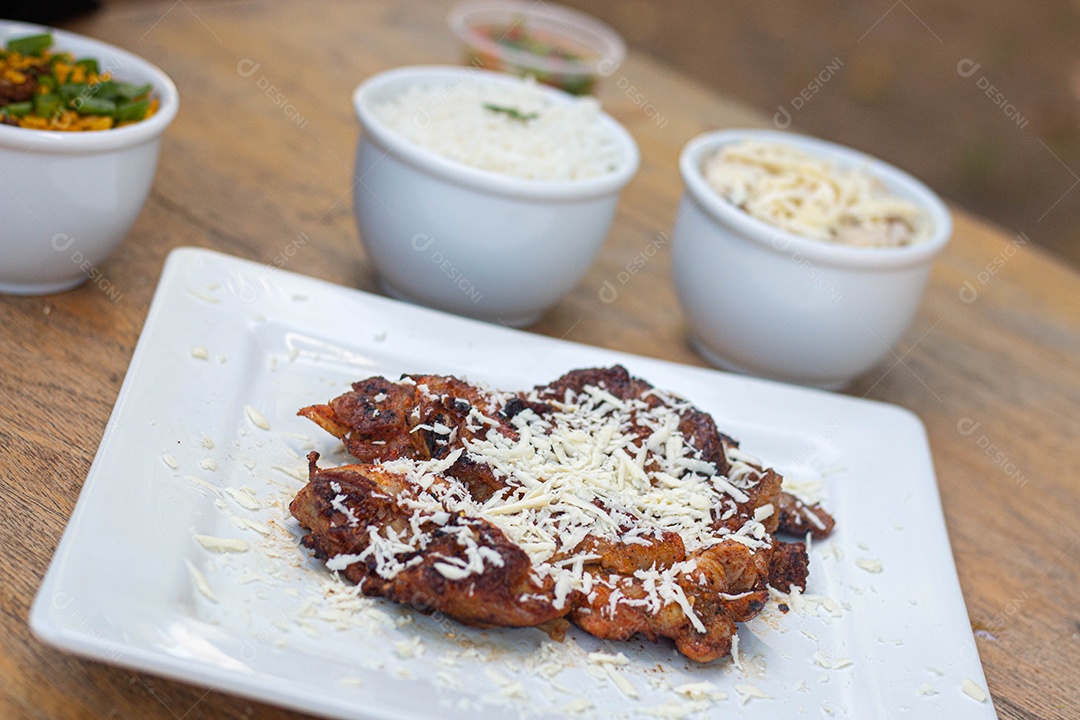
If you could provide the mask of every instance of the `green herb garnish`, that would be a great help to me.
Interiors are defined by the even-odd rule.
[[[527,113],[523,113],[517,108],[501,106],[489,103],[485,103],[483,107],[488,110],[498,113],[502,113],[513,119],[523,122],[527,122],[538,118],[539,114],[535,112]]]

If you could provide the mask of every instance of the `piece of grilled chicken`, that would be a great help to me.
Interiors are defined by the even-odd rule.
[[[343,568],[344,577],[360,585],[365,594],[384,597],[427,612],[440,611],[464,623],[480,627],[503,626],[535,626],[566,614],[551,605],[552,582],[535,582],[530,575],[531,561],[524,551],[507,539],[503,532],[483,519],[469,519],[454,515],[444,526],[427,525],[416,529],[432,536],[425,550],[402,559],[408,566],[387,580],[375,563],[355,562]],[[322,470],[317,467],[318,453],[309,454],[309,482],[290,503],[290,511],[309,532],[301,541],[321,559],[362,555],[372,542],[367,527],[379,528],[384,539],[390,529],[401,538],[408,538],[414,531],[410,524],[411,511],[403,503],[417,495],[418,488],[403,477],[371,465],[350,465]],[[469,583],[451,581],[435,570],[433,565],[450,557],[464,556],[455,531],[460,528],[471,533],[478,545],[498,554],[504,564],[470,577]]]
[[[587,632],[605,639],[625,639],[639,633],[651,639],[668,636],[688,658],[704,663],[729,654],[736,622],[748,621],[765,606],[769,585],[785,591],[805,585],[808,561],[804,544],[773,541],[757,551],[721,534],[734,532],[768,504],[777,510],[761,521],[766,532],[785,531],[823,536],[832,529],[832,518],[817,505],[806,505],[780,490],[781,476],[756,465],[756,478],[731,516],[712,518],[718,542],[688,554],[678,532],[659,532],[647,542],[626,543],[590,534],[573,547],[560,547],[550,562],[584,554],[583,571],[596,579],[589,592],[575,591],[559,603],[552,578],[536,573],[528,554],[487,519],[454,514],[443,525],[415,526],[411,506],[423,488],[378,464],[404,458],[418,461],[441,460],[493,431],[517,440],[513,417],[527,408],[540,417],[552,413],[562,400],[596,387],[618,399],[644,401],[649,407],[668,406],[679,413],[679,433],[722,475],[730,470],[728,456],[739,444],[717,430],[711,417],[615,367],[574,371],[529,393],[499,394],[452,377],[413,375],[396,384],[378,376],[354,384],[351,392],[299,411],[341,440],[361,464],[321,470],[310,456],[309,482],[289,507],[308,532],[303,543],[323,559],[347,558],[342,572],[368,595],[382,596],[429,611],[439,611],[473,626],[529,626],[565,616]],[[498,476],[485,462],[463,451],[436,481],[483,504],[515,480]],[[436,567],[450,557],[460,564],[470,561],[460,533],[502,561],[461,579],[450,579]],[[666,570],[684,567],[674,577],[694,616],[693,620],[682,603],[671,600],[648,606],[649,581],[641,571]],[[394,557],[403,567],[387,568],[385,557],[371,551],[371,544],[412,538],[415,533],[425,533],[423,548]],[[635,422],[642,443],[652,430]]]
[[[352,456],[369,464],[404,458],[420,460],[440,459],[478,435],[469,427],[469,415],[474,407],[499,422],[497,430],[513,438],[518,433],[508,421],[525,407],[541,414],[552,411],[550,404],[527,399],[525,394],[504,394],[505,404],[493,407],[483,389],[452,376],[409,375],[410,383],[401,384],[376,376],[354,383],[351,390],[326,403],[305,407],[298,412],[341,440]],[[758,493],[776,504],[778,511],[767,530],[803,537],[809,532],[815,540],[829,536],[835,521],[819,504],[808,504],[779,489],[781,478],[769,469],[770,477]],[[633,377],[621,365],[611,368],[574,370],[549,385],[536,388],[536,395],[547,400],[558,399],[568,390],[579,392],[587,385],[601,387],[622,399],[645,396],[650,405],[661,404],[661,397],[648,394],[655,388],[643,380]],[[738,448],[738,442],[718,431],[711,416],[691,406],[683,411],[679,429],[722,474],[729,470],[724,447]],[[501,487],[488,468],[472,463],[465,454],[448,472],[469,486],[471,494],[483,501]],[[437,423],[457,431],[453,443],[434,430]],[[757,496],[739,510],[750,510],[762,504]]]

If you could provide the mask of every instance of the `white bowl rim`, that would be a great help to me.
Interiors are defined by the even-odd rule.
[[[637,145],[628,131],[608,114],[602,111],[599,118],[623,147],[624,157],[622,164],[611,173],[581,180],[542,180],[523,178],[473,167],[437,154],[408,140],[380,120],[368,105],[371,95],[389,85],[444,78],[458,78],[468,75],[477,75],[487,82],[517,85],[522,82],[521,78],[511,74],[463,66],[445,65],[399,67],[373,75],[358,85],[353,94],[354,108],[363,130],[389,151],[423,170],[449,181],[499,195],[540,200],[578,200],[617,193],[636,173],[640,160]],[[568,104],[581,99],[560,90],[539,84],[536,88],[557,102]]]
[[[626,46],[621,36],[610,26],[597,18],[576,9],[550,2],[538,3],[519,0],[466,0],[452,7],[447,17],[448,26],[462,42],[507,60],[511,64],[524,67],[533,67],[546,72],[575,75],[580,74],[602,74],[603,67],[616,67],[622,63],[626,55]],[[470,14],[482,12],[498,13],[503,12],[555,21],[563,24],[578,43],[587,45],[600,55],[599,62],[594,63],[546,58],[527,51],[508,48],[486,38],[474,36],[469,19]],[[575,36],[573,25],[591,34],[606,47],[597,48]]]
[[[684,147],[680,157],[680,169],[686,188],[695,201],[717,220],[737,230],[740,235],[774,251],[790,255],[798,253],[810,260],[842,267],[878,268],[883,269],[909,266],[926,262],[941,252],[949,241],[952,233],[951,215],[942,200],[923,183],[899,168],[860,151],[832,142],[786,131],[744,128],[713,131],[697,136]],[[929,237],[920,243],[894,248],[870,248],[828,243],[795,234],[756,218],[726,200],[707,183],[702,172],[702,161],[723,145],[746,139],[753,139],[786,144],[827,158],[845,167],[861,166],[890,187],[898,187],[927,213],[933,228]],[[783,237],[783,247],[778,247],[774,240]]]
[[[160,136],[176,116],[179,105],[179,96],[176,86],[168,75],[154,64],[126,50],[88,36],[43,25],[4,20],[0,20],[0,43],[15,34],[52,33],[55,47],[63,52],[71,42],[91,48],[87,52],[100,60],[102,55],[113,56],[151,76],[155,94],[160,100],[159,110],[149,118],[127,126],[94,132],[69,132],[23,128],[0,124],[0,147],[4,147],[59,154],[79,154],[103,152],[137,145]]]

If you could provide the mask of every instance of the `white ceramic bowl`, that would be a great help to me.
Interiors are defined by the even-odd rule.
[[[518,327],[531,324],[576,286],[594,260],[610,228],[620,191],[637,169],[639,158],[634,140],[614,119],[602,114],[602,122],[623,149],[624,161],[610,174],[582,180],[549,181],[524,179],[475,168],[436,154],[409,141],[381,121],[371,109],[416,84],[444,84],[450,91],[465,75],[486,83],[517,85],[522,81],[509,75],[465,67],[431,66],[394,69],[370,78],[357,88],[352,99],[363,131],[357,153],[354,205],[359,232],[385,292],[392,296],[466,316]],[[538,87],[556,103],[570,103],[576,100],[559,90]]]
[[[722,368],[784,381],[832,389],[845,387],[884,358],[909,327],[921,299],[934,257],[945,247],[952,233],[951,216],[941,200],[920,182],[895,167],[857,151],[828,142],[784,132],[759,130],[726,130],[702,135],[689,142],[681,154],[680,169],[686,187],[673,234],[673,271],[676,289],[689,323],[692,344],[706,359]],[[785,143],[843,166],[862,168],[878,178],[891,194],[914,202],[925,211],[931,224],[930,238],[918,244],[888,249],[841,246],[794,235],[756,219],[722,198],[703,178],[702,163],[721,146],[746,139]]]
[[[98,132],[62,132],[34,130],[0,124],[0,293],[41,294],[63,291],[105,274],[97,267],[126,236],[145,202],[155,173],[161,136],[176,114],[179,102],[177,90],[168,76],[154,65],[114,46],[76,34],[29,24],[0,21],[0,46],[10,38],[49,31],[54,35],[53,50],[72,52],[77,58],[91,57],[120,80],[141,84],[151,82],[161,106],[152,117],[129,126]]]

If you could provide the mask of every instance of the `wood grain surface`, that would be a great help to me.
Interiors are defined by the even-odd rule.
[[[171,75],[181,91],[181,113],[166,134],[154,190],[137,224],[118,252],[100,268],[108,287],[90,285],[53,297],[0,297],[0,336],[3,342],[0,425],[0,571],[0,718],[275,718],[295,715],[284,710],[66,655],[35,640],[27,627],[27,613],[96,451],[141,328],[166,253],[179,245],[202,246],[269,263],[304,236],[285,268],[373,292],[374,282],[355,230],[351,209],[352,159],[358,135],[349,95],[360,79],[398,65],[457,61],[457,48],[443,21],[448,3],[336,2],[164,2],[117,4],[71,27],[144,55]],[[848,391],[916,411],[927,425],[955,559],[994,702],[1001,718],[1063,720],[1080,717],[1080,451],[1080,276],[1002,230],[957,211],[954,241],[937,263],[917,320],[896,351]],[[641,171],[624,192],[615,224],[600,258],[583,282],[533,330],[540,333],[691,364],[704,364],[685,342],[685,324],[670,282],[668,239],[681,189],[676,160],[684,142],[705,129],[761,124],[759,116],[637,54],[603,83],[605,107],[633,133],[642,151]],[[638,273],[621,282],[618,274],[651,246],[655,250]],[[613,303],[599,297],[606,281],[618,290]]]

